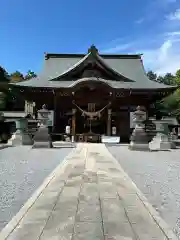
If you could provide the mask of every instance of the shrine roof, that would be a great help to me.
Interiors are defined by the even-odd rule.
[[[87,54],[49,54],[51,53],[45,55],[44,67],[41,73],[35,78],[17,83],[13,83],[13,85],[24,87],[50,88],[70,88],[76,85],[78,82],[87,80],[90,81],[101,81],[107,84],[112,88],[135,89],[162,89],[175,88],[175,87],[149,80],[144,69],[143,63],[141,58],[141,54],[127,55],[112,55],[99,54],[96,48],[92,46]],[[94,58],[108,70],[117,79],[111,78],[106,80],[101,78],[93,77],[84,78],[76,79],[72,78],[67,80],[66,76],[80,67],[85,61],[89,61],[90,57]]]

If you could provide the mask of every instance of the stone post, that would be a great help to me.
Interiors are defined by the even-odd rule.
[[[76,109],[72,109],[72,115],[73,113],[72,118],[72,136],[71,141],[74,142],[75,141],[76,127]]]
[[[48,117],[49,112],[45,105],[43,105],[41,110],[38,111],[39,128],[38,129],[36,133],[35,132],[33,148],[53,148],[52,141],[51,137],[49,133],[48,125],[49,115]]]
[[[107,136],[111,136],[111,118],[112,110],[110,109],[108,109],[108,113],[107,126]]]
[[[33,143],[33,141],[31,137],[28,133],[28,119],[24,118],[20,118],[22,119],[17,119],[16,122],[16,131],[12,136],[10,140],[7,142],[13,146],[26,145],[32,145]]]
[[[131,141],[129,147],[130,150],[134,150],[145,151],[149,150],[148,137],[145,131],[145,126],[144,122],[146,119],[146,112],[141,108],[143,107],[138,106],[136,111],[134,113],[133,121],[135,125],[135,127],[133,131],[130,139]]]

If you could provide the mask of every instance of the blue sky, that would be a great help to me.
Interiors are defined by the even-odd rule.
[[[78,0],[74,1],[62,0],[17,0],[1,0],[0,31],[0,65],[6,68],[9,73],[18,70],[24,73],[30,70],[37,72],[41,70],[43,64],[44,52],[63,53],[86,53],[88,48],[91,44],[95,44],[101,53],[144,53],[144,63],[147,70],[152,69],[159,74],[170,72],[174,73],[176,69],[180,68],[180,0],[113,0],[109,1],[97,0]]]

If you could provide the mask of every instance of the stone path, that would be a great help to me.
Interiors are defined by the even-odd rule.
[[[14,218],[0,234],[0,239],[16,240],[32,240],[36,239],[41,240],[79,240],[83,239],[90,240],[148,240],[152,239],[154,240],[177,239],[170,229],[164,223],[161,218],[156,218],[152,215],[153,209],[150,213],[147,207],[149,203],[144,203],[139,196],[140,194],[132,182],[124,172],[103,144],[78,144],[77,148],[69,155],[63,165],[37,198],[25,206],[26,210]]]

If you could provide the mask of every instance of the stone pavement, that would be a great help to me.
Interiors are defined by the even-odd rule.
[[[6,239],[11,240],[50,240],[82,240],[136,240],[154,240],[177,239],[173,233],[159,216],[155,217],[156,213],[153,209],[149,210],[146,200],[137,189],[130,179],[125,173],[103,144],[78,144],[76,149],[68,156],[62,167],[46,186],[38,197],[28,205],[25,213],[16,217],[4,228],[0,235],[0,240]]]

